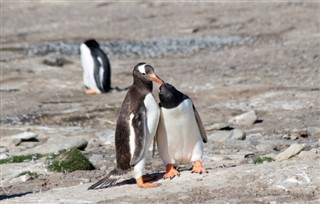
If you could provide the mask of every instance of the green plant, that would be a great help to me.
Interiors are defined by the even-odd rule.
[[[255,164],[260,164],[264,162],[264,161],[271,162],[274,160],[270,157],[258,157],[252,162]]]
[[[3,159],[0,160],[0,164],[15,163],[19,163],[27,161],[33,161],[38,159],[42,157],[42,155],[40,154],[34,154],[32,155],[26,155],[14,156],[9,158]]]
[[[45,163],[50,171],[65,172],[65,173],[74,171],[79,170],[92,170],[95,168],[94,167],[86,157],[77,149],[74,148],[57,155],[53,154],[52,154],[48,156]]]
[[[43,174],[39,174],[35,172],[27,171],[25,171],[16,176],[19,177],[24,175],[28,175],[32,177],[33,178],[37,178],[41,175]]]

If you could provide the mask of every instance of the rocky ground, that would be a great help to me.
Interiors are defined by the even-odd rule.
[[[97,169],[90,171],[77,171],[69,173],[56,173],[49,171],[44,164],[45,158],[17,163],[1,164],[1,203],[135,203],[176,203],[320,203],[320,117],[319,34],[320,20],[319,3],[293,1],[278,3],[137,3],[128,3],[1,2],[1,142],[0,155],[2,159],[17,155],[25,155],[35,153],[47,154],[75,147],[80,149]],[[132,82],[131,72],[134,65],[141,61],[151,63],[159,76],[192,98],[201,116],[208,134],[209,142],[205,145],[204,164],[210,173],[203,175],[190,174],[189,166],[181,167],[181,176],[172,180],[162,180],[161,176],[165,169],[161,162],[158,153],[153,159],[149,154],[146,172],[158,176],[161,186],[154,189],[140,189],[133,185],[128,184],[112,188],[93,191],[85,190],[93,183],[114,167],[114,144],[113,140],[116,118],[126,92],[116,92],[91,96],[83,95],[82,74],[78,48],[81,42],[89,38],[96,38],[109,56],[112,68],[112,84],[121,88],[129,86]],[[254,163],[255,159],[264,157],[273,158],[272,162]],[[38,177],[18,174],[26,171],[38,173]]]

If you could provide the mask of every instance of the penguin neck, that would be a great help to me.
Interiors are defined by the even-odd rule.
[[[134,81],[134,83],[133,83],[135,86],[143,88],[149,91],[150,92],[152,92],[153,86],[153,85],[152,81],[143,80],[139,78],[135,78]]]

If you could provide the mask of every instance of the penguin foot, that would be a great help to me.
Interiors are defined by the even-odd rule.
[[[180,176],[180,173],[176,170],[172,164],[167,164],[166,167],[166,172],[163,177],[164,179],[168,179],[168,178],[172,179],[176,176]]]
[[[92,89],[86,89],[85,92],[85,94],[89,95],[98,94],[98,92],[96,90]]]
[[[201,174],[203,173],[207,173],[207,171],[203,166],[201,161],[197,160],[194,162],[194,165],[191,173],[197,173]]]
[[[160,186],[160,185],[159,183],[145,182],[143,178],[144,177],[141,177],[136,180],[137,182],[138,187],[141,188],[152,188]]]

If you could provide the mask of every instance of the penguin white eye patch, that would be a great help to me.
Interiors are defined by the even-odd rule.
[[[145,68],[146,64],[143,64],[138,67],[139,72],[145,75],[146,73],[146,72]]]

